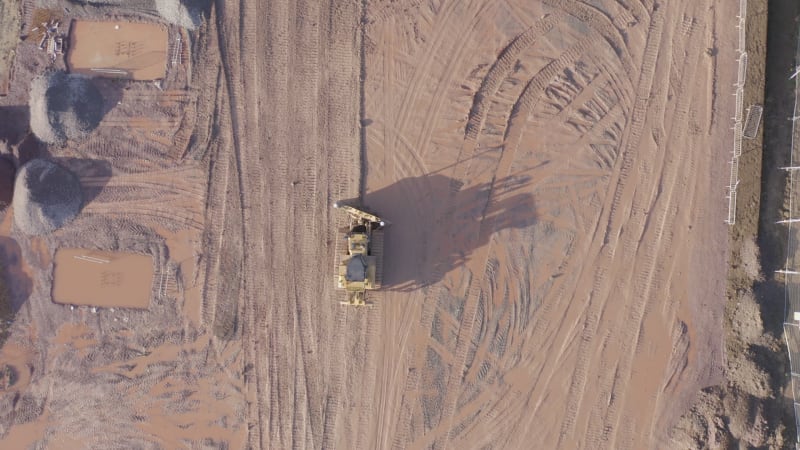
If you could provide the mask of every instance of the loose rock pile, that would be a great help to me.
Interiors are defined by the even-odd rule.
[[[31,84],[29,105],[30,109],[30,123],[33,133],[42,141],[49,144],[63,144],[68,140],[79,140],[85,138],[90,132],[96,128],[102,118],[103,99],[101,94],[88,78],[78,75],[67,74],[61,71],[50,71],[34,78]]]
[[[16,226],[24,232],[31,235],[41,235],[49,233],[63,226],[72,220],[78,213],[82,207],[83,199],[82,189],[77,176],[68,170],[55,163],[40,159],[36,159],[29,162],[22,167],[17,175],[13,200],[14,218]]]

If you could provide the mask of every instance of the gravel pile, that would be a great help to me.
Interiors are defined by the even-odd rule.
[[[202,21],[202,15],[199,4],[203,2],[194,1],[170,0],[155,0],[155,7],[159,15],[168,22],[186,28],[193,29],[201,25]]]
[[[14,185],[15,167],[12,161],[5,157],[0,157],[0,212],[5,211],[12,201]]]
[[[61,227],[71,221],[81,209],[83,200],[81,185],[76,175],[59,165],[52,162],[40,159],[34,159],[23,166],[17,175],[13,197],[14,219],[16,226],[26,233],[32,235],[40,235],[49,233]]]
[[[103,100],[102,95],[91,83],[88,78],[78,75],[68,74],[62,71],[50,71],[38,76],[32,80],[30,92],[30,124],[32,132],[42,141],[49,144],[63,144],[68,140],[79,140],[85,137],[96,128],[102,118]]]

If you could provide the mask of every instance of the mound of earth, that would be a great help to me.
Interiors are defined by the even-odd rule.
[[[0,391],[5,390],[14,385],[15,382],[18,377],[15,368],[10,365],[6,364],[1,366],[0,367]]]
[[[203,1],[179,0],[155,0],[155,7],[161,17],[168,22],[186,28],[193,29],[201,25],[202,21],[202,3],[208,3]]]
[[[123,11],[149,15],[154,12],[166,22],[190,29],[198,28],[202,23],[203,16],[207,14],[211,4],[211,0],[106,0],[102,2],[91,0],[69,0],[74,4],[78,4],[84,7],[82,13],[87,15],[102,14],[104,8],[111,6],[116,7]],[[56,0],[47,0],[52,3]]]
[[[86,137],[90,132],[96,128],[102,118],[103,99],[101,94],[88,78],[79,75],[69,74],[62,71],[50,71],[34,78],[31,83],[29,104],[30,108],[30,124],[32,132],[42,141],[49,144],[63,144],[67,139],[74,140],[79,140]]]
[[[16,226],[26,233],[32,235],[42,235],[53,231],[63,226],[72,220],[78,213],[82,207],[83,197],[80,182],[75,174],[55,163],[40,159],[35,159],[24,165],[18,173],[15,185],[15,194],[13,198],[14,218]]]

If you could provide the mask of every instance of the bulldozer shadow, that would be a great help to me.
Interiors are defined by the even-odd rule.
[[[531,190],[531,179],[523,176],[510,176],[487,183],[463,185],[460,181],[438,174],[403,179],[385,188],[366,193],[362,202],[365,207],[377,213],[392,224],[386,229],[383,264],[383,290],[410,292],[435,284],[451,271],[465,264],[475,250],[488,244],[493,234],[504,229],[529,227],[536,222],[536,211]]]

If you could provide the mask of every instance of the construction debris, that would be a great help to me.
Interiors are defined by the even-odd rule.
[[[64,53],[64,48],[65,36],[59,34],[58,29],[61,23],[59,19],[49,19],[49,20],[32,29],[31,32],[41,32],[41,38],[38,44],[38,49],[45,51],[49,55],[51,63],[55,62],[57,56]]]
[[[49,233],[69,223],[79,212],[83,203],[83,195],[80,183],[76,175],[67,169],[53,162],[41,159],[34,159],[23,166],[20,170],[16,179],[13,202],[15,224],[21,230],[30,235],[41,235]]]

